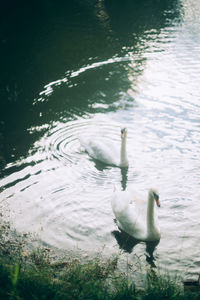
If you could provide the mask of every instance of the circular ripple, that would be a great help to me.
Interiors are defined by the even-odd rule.
[[[79,139],[86,137],[92,140],[99,137],[102,137],[106,140],[110,141],[120,149],[120,129],[123,125],[113,121],[102,115],[101,118],[96,118],[88,120],[79,120],[73,121],[61,126],[50,133],[48,138],[49,140],[47,148],[51,159],[55,159],[64,165],[72,168],[75,177],[74,179],[76,183],[81,178],[83,184],[89,183],[89,184],[109,186],[111,184],[123,181],[122,176],[125,178],[124,174],[122,174],[122,170],[108,166],[100,162],[94,160],[86,153],[84,148],[81,145]]]

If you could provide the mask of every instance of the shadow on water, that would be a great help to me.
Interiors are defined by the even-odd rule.
[[[181,4],[180,0],[170,0],[166,1],[152,0],[147,1],[145,0],[129,0],[125,1],[121,0],[104,0],[104,8],[107,13],[110,23],[112,29],[119,37],[123,38],[128,36],[130,37],[126,40],[130,42],[131,37],[143,35],[146,31],[154,29],[159,30],[164,27],[170,24],[172,20],[181,21]]]
[[[90,159],[94,161],[96,169],[99,171],[103,171],[109,168],[109,166],[100,161],[94,159]]]
[[[141,241],[136,239],[135,239],[123,231],[115,230],[116,231],[112,231],[112,234],[115,238],[118,244],[120,249],[130,254],[133,250],[136,245],[140,243],[145,243]],[[159,243],[159,241],[155,241],[157,242],[145,242],[146,246],[146,251],[145,256],[146,254],[146,260],[151,266],[152,267],[156,267],[155,263],[155,259],[153,254],[156,248],[156,247]]]

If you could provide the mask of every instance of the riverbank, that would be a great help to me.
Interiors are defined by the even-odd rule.
[[[137,286],[128,273],[119,272],[117,266],[120,259],[120,254],[110,258],[105,258],[100,255],[96,258],[82,257],[76,253],[69,252],[65,252],[62,257],[56,254],[54,250],[38,243],[34,238],[27,235],[20,235],[11,229],[9,223],[5,223],[0,225],[0,299],[34,300],[57,299],[110,299],[185,299],[200,299],[200,292],[193,292],[188,291],[184,293],[183,285],[179,278],[171,278],[167,275],[159,275],[155,269],[148,271],[146,277],[146,285],[142,288]]]

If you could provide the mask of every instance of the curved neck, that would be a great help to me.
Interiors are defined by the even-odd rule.
[[[125,137],[121,139],[121,143],[120,156],[120,163],[122,164],[126,164],[127,162],[126,147],[126,137]]]
[[[154,230],[155,229],[154,214],[154,202],[155,202],[153,197],[150,193],[148,197],[147,213],[147,225],[148,231]]]

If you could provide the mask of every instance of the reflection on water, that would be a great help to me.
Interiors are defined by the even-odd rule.
[[[128,167],[123,167],[125,168],[121,168],[121,178],[122,176],[121,182],[122,190],[125,190],[127,185],[128,175]]]
[[[116,1],[82,2],[67,4],[65,0],[62,7],[55,5],[47,9],[48,15],[38,18],[37,26],[30,16],[29,28],[21,25],[21,36],[15,39],[15,31],[8,26],[2,47],[8,58],[12,56],[10,61],[4,61],[2,70],[6,70],[8,81],[0,90],[2,102],[0,113],[0,167],[2,165],[0,185],[0,204],[5,218],[9,218],[16,230],[36,233],[41,240],[61,248],[77,247],[88,250],[88,245],[94,251],[106,245],[108,254],[122,249],[132,258],[132,252],[144,257],[149,264],[163,267],[167,266],[171,270],[194,274],[199,271],[199,264],[197,260],[199,248],[199,195],[200,175],[199,88],[200,57],[199,14],[197,0],[171,1]],[[139,192],[146,193],[150,187],[156,186],[160,193],[162,204],[159,214],[162,236],[159,245],[148,244],[138,243],[118,232],[113,219],[110,201],[115,186],[123,190],[131,186]],[[120,146],[119,129],[123,124],[128,127],[127,148],[130,164],[128,168],[114,168],[92,160],[81,147],[78,138],[83,133],[92,138],[102,136]]]
[[[152,267],[156,267],[155,263],[155,259],[153,254],[156,248],[159,243],[159,241],[153,242],[142,242],[139,240],[135,239],[129,235],[125,232],[124,231],[114,230],[112,233],[112,234],[115,238],[119,246],[119,248],[123,250],[128,253],[132,253],[135,246],[140,243],[145,243],[146,247],[146,260],[149,264]]]
[[[127,252],[130,253],[133,251],[134,246],[141,242],[141,241],[135,239],[129,235],[125,232],[124,231],[114,230],[112,233],[119,245],[120,249],[122,249]]]

